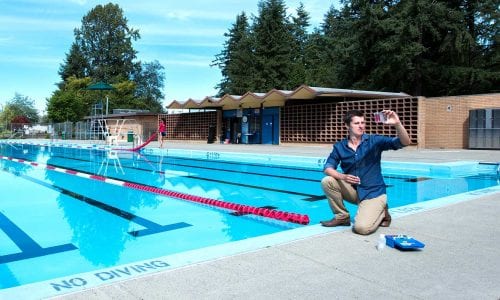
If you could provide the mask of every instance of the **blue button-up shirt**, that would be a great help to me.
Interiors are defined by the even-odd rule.
[[[371,199],[386,193],[386,186],[381,171],[381,156],[383,151],[388,150],[396,150],[404,147],[401,143],[399,137],[391,137],[380,135],[363,134],[361,142],[358,146],[356,152],[348,146],[348,139],[346,138],[334,144],[333,149],[324,165],[324,169],[331,167],[336,170],[339,164],[343,173],[358,176],[360,179],[360,184],[355,186],[360,200]]]

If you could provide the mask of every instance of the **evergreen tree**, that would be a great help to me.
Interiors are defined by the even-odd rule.
[[[342,30],[342,26],[346,23],[338,11],[332,5],[325,15],[319,29],[315,29],[306,47],[306,82],[310,85],[314,86],[335,87],[343,87],[340,80],[342,75],[338,69],[342,65],[338,63],[339,60],[349,58],[343,55],[348,51],[352,43],[349,39],[352,35],[346,34],[348,30]]]
[[[449,48],[454,50],[447,56],[454,59],[445,62],[446,69],[442,78],[449,83],[449,89],[443,90],[438,90],[436,94],[452,95],[457,94],[468,94],[479,93],[487,91],[498,91],[498,86],[500,86],[500,55],[498,45],[500,39],[498,22],[500,15],[498,8],[500,7],[500,1],[496,0],[482,1],[463,0],[459,1],[451,1],[447,2],[447,7],[458,14],[457,22],[455,27],[459,28],[457,37],[449,38],[448,44],[450,44]]]
[[[215,62],[222,69],[223,79],[219,87],[221,92],[241,94],[247,91],[266,92],[271,89],[292,89],[302,83],[317,86],[388,91],[400,91],[415,95],[431,96],[480,93],[497,91],[500,85],[499,17],[500,0],[475,1],[471,0],[436,1],[430,0],[362,0],[340,1],[344,5],[339,11],[330,6],[319,29],[315,28],[312,34],[307,34],[308,15],[301,4],[297,10],[297,15],[290,21],[286,15],[284,3],[279,0],[259,1],[259,14],[254,19],[249,32],[253,46],[252,59],[248,61],[240,60],[234,64],[235,27],[231,30],[230,41]],[[241,77],[246,79],[242,89],[232,88]],[[245,77],[236,70],[252,70],[253,77]],[[237,66],[231,72],[229,66]]]
[[[74,76],[81,78],[89,76],[89,66],[87,61],[79,47],[76,43],[73,43],[71,47],[70,51],[66,56],[65,63],[61,64],[58,72],[61,77],[63,82],[67,80],[69,77]]]
[[[307,31],[310,24],[309,22],[310,18],[309,13],[305,9],[303,3],[300,4],[296,11],[296,16],[292,17],[292,33],[294,38],[292,46],[292,51],[293,63],[292,70],[290,76],[290,81],[288,85],[294,88],[306,83],[306,70],[307,66],[305,57],[307,57],[305,53],[307,45],[309,39],[309,35]]]
[[[255,86],[257,92],[266,92],[273,88],[289,90],[293,88],[290,78],[291,71],[293,70],[293,49],[292,47],[294,39],[292,33],[291,24],[287,17],[284,1],[280,0],[268,0],[259,2],[259,15],[255,18],[253,26],[253,32],[255,39],[256,70],[257,74]]]
[[[387,73],[392,73],[393,79],[388,82],[400,82],[400,88],[414,95],[437,96],[441,95],[470,94],[491,91],[498,83],[498,74],[488,69],[488,60],[482,52],[476,29],[477,20],[472,20],[474,15],[479,15],[475,5],[468,1],[436,1],[424,0],[412,1],[406,0],[399,3],[393,8],[393,18],[398,25],[395,31],[397,37],[385,53],[392,53],[391,57],[396,57],[395,62]],[[390,66],[388,61],[382,60],[381,65]],[[374,72],[375,76],[380,75]]]
[[[457,1],[404,0],[400,1],[354,1],[346,2],[340,15],[334,18],[332,23],[337,25],[333,31],[324,30],[325,36],[334,40],[334,57],[336,72],[341,87],[393,91],[403,91],[411,94],[428,96],[477,93],[492,90],[498,80],[498,74],[487,67],[492,60],[485,57],[479,49],[477,41],[481,39],[471,34],[477,30],[478,19],[470,21],[471,15],[479,15],[472,1]]]
[[[385,1],[369,1],[357,0],[351,2],[349,6],[344,6],[343,17],[347,16],[347,23],[338,26],[344,30],[341,35],[342,46],[347,46],[352,55],[344,56],[344,60],[338,71],[341,76],[349,76],[344,84],[356,89],[377,89],[377,85],[371,75],[380,60],[379,49],[380,43],[385,40],[387,35],[386,30],[387,30],[385,21],[388,17],[387,8]],[[338,51],[345,51],[339,46],[334,48]],[[342,56],[337,55],[341,60]]]
[[[484,1],[477,1],[478,6],[475,20],[474,34],[473,35],[479,47],[479,53],[482,54],[484,67],[489,71],[494,72],[500,72],[500,9],[499,11],[500,4],[500,0],[486,0]],[[496,84],[497,91],[500,84]],[[496,78],[498,81],[498,74]]]
[[[378,31],[365,45],[362,58],[368,57],[369,61],[364,61],[362,67],[359,71],[365,73],[364,77],[358,78],[355,85],[357,88],[407,92],[413,95],[422,95],[426,77],[425,70],[429,68],[436,68],[436,63],[432,60],[440,56],[435,52],[442,36],[434,23],[438,20],[444,24],[443,20],[446,9],[443,5],[437,2],[431,3],[419,0],[417,1],[401,1],[394,5],[386,6],[379,4],[365,4],[362,13],[363,23],[368,26],[358,28],[364,32],[370,26],[375,27],[368,32]],[[366,12],[380,12],[367,17]],[[363,33],[357,39],[367,38],[367,34]],[[372,22],[364,22],[370,18]],[[428,13],[432,10],[434,15]],[[359,25],[358,21],[354,22]]]
[[[212,62],[212,66],[217,66],[221,69],[222,79],[220,83],[215,87],[219,90],[217,96],[221,96],[225,94],[232,94],[241,95],[255,88],[253,76],[255,75],[254,63],[253,44],[247,17],[244,12],[237,16],[236,20],[229,32],[224,34],[227,39],[220,54],[216,55],[216,59]]]

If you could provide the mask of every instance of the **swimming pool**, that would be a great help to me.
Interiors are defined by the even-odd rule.
[[[219,152],[147,149],[140,153],[117,151],[99,146],[1,143],[0,150],[2,200],[0,208],[0,295],[24,295],[37,298],[64,293],[209,259],[304,237],[332,230],[317,226],[319,220],[331,218],[331,212],[320,188],[322,159]],[[393,164],[385,163],[384,168],[391,208],[402,213],[416,210],[416,205],[435,199],[482,192],[498,186],[498,177],[488,168],[479,168],[477,163],[465,162],[459,165],[438,165],[412,164],[412,175]],[[262,215],[257,211],[241,212],[241,206],[308,217],[309,225],[291,221]],[[34,297],[32,291],[35,285],[37,293]],[[352,206],[348,206],[352,213],[356,209]]]

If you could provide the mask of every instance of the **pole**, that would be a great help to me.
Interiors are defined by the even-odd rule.
[[[108,114],[108,108],[109,100],[108,96],[106,96],[106,117]]]

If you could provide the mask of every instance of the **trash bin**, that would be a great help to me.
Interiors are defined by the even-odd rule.
[[[134,135],[133,131],[128,131],[127,134],[127,142],[134,142]]]
[[[61,134],[61,137],[64,141],[66,138],[66,133],[63,131]]]

